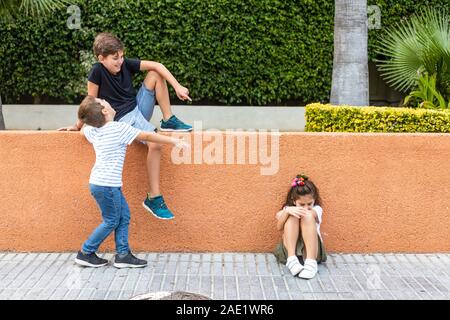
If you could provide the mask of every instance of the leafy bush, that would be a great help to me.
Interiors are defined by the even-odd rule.
[[[431,8],[413,16],[409,19],[388,28],[382,34],[377,45],[378,52],[388,58],[378,61],[379,70],[384,78],[397,89],[406,91],[415,88],[420,89],[414,91],[413,95],[420,100],[420,104],[425,104],[429,107],[435,106],[434,100],[440,100],[438,105],[441,109],[446,107],[445,99],[450,98],[450,19],[445,10],[439,11]]]
[[[433,132],[450,133],[450,110],[417,109],[407,108],[374,107],[331,106],[315,103],[307,105],[306,110],[306,131],[315,132]]]
[[[0,77],[2,84],[1,90],[10,103],[24,94],[43,95],[73,99],[82,93],[85,85],[86,71],[80,65],[80,52],[90,52],[95,34],[102,31],[109,31],[118,35],[126,44],[126,56],[158,61],[164,64],[180,82],[189,88],[195,101],[208,101],[231,104],[265,104],[286,102],[292,100],[303,101],[327,99],[331,80],[332,60],[333,3],[327,0],[292,2],[273,0],[256,0],[250,1],[232,0],[100,1],[80,1],[82,31],[67,29],[66,22],[69,15],[63,10],[39,27],[28,19],[18,20],[15,26],[1,26],[0,38],[4,39],[0,45]],[[143,75],[135,82],[142,81]]]
[[[85,93],[87,71],[93,58],[90,54],[95,33],[108,30],[118,35],[125,43],[127,56],[162,62],[180,82],[189,88],[195,103],[240,104],[264,105],[271,104],[301,104],[313,101],[328,101],[332,75],[334,2],[329,0],[310,0],[292,1],[270,0],[161,0],[148,1],[138,0],[118,1],[114,0],[74,0],[81,8],[81,30],[69,29],[66,24],[70,14],[64,9],[56,12],[41,24],[28,18],[18,18],[15,24],[0,24],[0,92],[6,103],[12,103],[27,95],[61,98],[71,103]],[[416,1],[396,0],[368,1],[380,6],[382,15],[382,26],[385,27],[418,10],[428,3],[446,5],[448,0],[421,1],[419,6]],[[370,44],[374,35],[380,31],[370,31]],[[178,101],[172,91],[173,102]],[[136,84],[142,80],[142,76],[136,79]]]

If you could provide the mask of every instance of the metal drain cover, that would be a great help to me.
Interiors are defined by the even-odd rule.
[[[131,300],[210,300],[212,299],[206,296],[194,293],[181,291],[169,292],[161,291],[159,292],[153,292],[145,294],[139,295],[130,299]]]

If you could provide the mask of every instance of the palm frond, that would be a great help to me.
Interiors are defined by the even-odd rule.
[[[0,18],[9,19],[23,15],[28,16],[36,17],[38,18],[45,15],[50,13],[55,10],[59,9],[70,3],[74,3],[78,1],[64,0],[0,0]]]
[[[391,27],[379,36],[376,48],[377,53],[385,57],[384,60],[376,60],[377,64],[382,76],[391,85],[397,89],[403,91],[412,90],[417,84],[417,80],[422,73],[426,72],[437,75],[437,87],[441,89],[448,87],[448,82],[450,78],[450,36],[449,17],[445,12],[441,12],[434,9],[426,9],[423,14],[413,16],[408,20]]]

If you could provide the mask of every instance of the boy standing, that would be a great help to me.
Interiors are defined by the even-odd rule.
[[[127,145],[129,145],[136,139],[143,141],[172,144],[178,147],[182,147],[186,145],[182,140],[169,137],[152,132],[146,132],[132,127],[126,123],[113,121],[116,113],[109,103],[104,100],[88,96],[80,104],[78,112],[78,121],[87,125],[80,131],[94,147],[96,156],[95,164],[92,169],[89,181],[90,192],[101,210],[103,221],[94,231],[82,246],[82,250],[78,252],[75,262],[81,265],[91,267],[98,267],[106,265],[109,261],[99,258],[95,253],[103,241],[114,231],[116,248],[117,253],[114,259],[114,266],[118,268],[133,267],[131,268],[145,267],[148,262],[134,256],[131,252],[128,243],[128,231],[130,219],[130,211],[127,203],[122,193],[122,174]]]
[[[163,115],[161,122],[161,131],[191,131],[192,127],[184,123],[172,114],[166,81],[172,85],[179,99],[184,100],[190,100],[188,88],[182,87],[165,66],[158,62],[124,58],[124,45],[117,37],[110,33],[101,33],[94,39],[93,51],[99,62],[94,64],[88,76],[88,95],[107,100],[116,112],[114,120],[127,123],[135,128],[146,131],[156,131],[155,127],[149,122],[153,112],[156,96]],[[144,208],[160,219],[172,219],[174,216],[168,208],[160,191],[159,185],[161,150],[161,144],[152,142],[142,142],[148,145],[147,168],[150,189],[143,203]],[[149,71],[137,94],[132,84],[132,76],[140,71]],[[60,128],[59,130],[80,130],[82,125],[79,120],[73,127]]]

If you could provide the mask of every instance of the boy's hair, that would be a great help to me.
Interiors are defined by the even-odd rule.
[[[111,33],[105,32],[97,35],[95,38],[93,46],[93,51],[96,58],[100,55],[105,57],[107,56],[124,50],[124,46],[121,40],[117,37]]]
[[[105,118],[102,112],[103,106],[95,100],[95,97],[91,96],[86,96],[81,103],[78,110],[78,118],[84,123],[91,126],[99,128],[103,126],[106,122]]]
[[[282,207],[289,206],[295,206],[295,201],[301,197],[299,196],[310,195],[314,198],[314,205],[320,205],[319,191],[313,182],[309,180],[307,176],[300,174],[293,180],[284,205]]]

